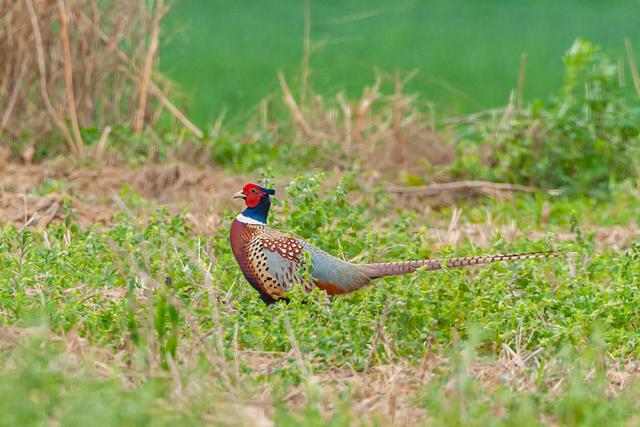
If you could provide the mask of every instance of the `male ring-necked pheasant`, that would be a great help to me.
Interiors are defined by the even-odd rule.
[[[343,294],[357,290],[367,285],[371,280],[383,277],[413,273],[418,269],[437,270],[446,267],[464,267],[502,261],[542,258],[557,256],[555,251],[489,255],[443,259],[433,259],[367,264],[353,264],[330,255],[300,238],[289,236],[271,228],[266,225],[271,202],[270,197],[276,191],[249,183],[233,197],[245,199],[246,209],[236,217],[231,227],[230,240],[233,253],[246,279],[260,294],[263,301],[267,304],[286,299],[285,294],[295,283],[302,283],[309,292],[314,285],[332,295]],[[312,281],[305,283],[299,274],[307,258],[310,262],[309,270]]]

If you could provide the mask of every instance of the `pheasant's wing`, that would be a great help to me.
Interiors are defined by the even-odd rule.
[[[309,292],[314,285],[332,295],[350,292],[360,288],[370,282],[370,272],[368,267],[352,264],[332,256],[300,238],[292,237],[272,229],[265,228],[261,233],[252,239],[250,246],[249,267],[250,275],[263,293],[274,299],[280,299],[284,297],[284,293],[290,290],[295,283],[302,283]],[[311,282],[304,282],[298,273],[305,264],[305,253],[309,255]]]
[[[302,244],[296,239],[270,229],[268,233],[262,233],[254,238],[249,245],[249,266],[250,274],[259,285],[262,291],[274,299],[280,299],[284,297],[284,293],[291,289],[294,284],[301,282],[297,272],[302,266],[304,261]]]

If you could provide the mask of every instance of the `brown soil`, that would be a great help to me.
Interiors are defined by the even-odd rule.
[[[0,149],[0,226],[11,224],[19,228],[27,224],[31,227],[44,227],[63,220],[66,214],[65,199],[69,198],[75,221],[83,227],[92,224],[108,224],[115,213],[130,210],[121,196],[123,189],[130,188],[144,197],[143,206],[131,213],[144,218],[157,208],[164,206],[173,214],[188,208],[188,216],[196,232],[208,234],[214,232],[220,221],[219,215],[226,209],[234,211],[242,207],[231,199],[231,195],[248,182],[246,178],[231,176],[219,169],[177,163],[166,165],[150,165],[138,168],[107,166],[96,168],[79,167],[69,162],[63,162],[35,165],[11,163]],[[524,236],[535,239],[544,238],[542,230],[525,233],[513,224],[499,226],[493,223],[459,224],[455,213],[449,224],[434,224],[430,231],[434,239],[434,249],[444,244],[456,245],[468,240],[478,247],[487,248],[491,246],[491,240],[498,232],[507,240],[513,240]],[[640,237],[640,226],[635,222],[625,226],[605,227],[595,227],[595,243],[601,249],[624,249]],[[569,233],[555,235],[556,240],[573,240],[575,236]],[[399,202],[409,209],[413,208],[412,202],[401,198]]]
[[[83,226],[96,223],[107,224],[115,213],[127,208],[120,195],[127,186],[145,198],[144,208],[134,213],[143,216],[162,205],[166,205],[170,212],[176,213],[187,207],[195,225],[199,228],[215,227],[218,221],[218,214],[227,208],[232,209],[237,208],[229,197],[246,182],[242,178],[227,175],[218,169],[208,168],[201,169],[181,164],[147,166],[135,169],[119,167],[82,168],[67,164],[23,165],[12,163],[2,163],[0,158],[0,225],[12,224],[20,228],[27,222],[29,226],[44,227],[65,217],[64,201],[66,197],[70,198],[73,213],[78,223]]]

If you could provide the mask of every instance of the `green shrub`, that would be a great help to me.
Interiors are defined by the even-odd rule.
[[[598,46],[578,38],[564,56],[565,72],[564,85],[559,95],[547,102],[535,101],[523,112],[505,112],[496,124],[496,117],[475,123],[461,134],[460,154],[456,168],[457,173],[477,175],[490,179],[523,183],[548,188],[560,188],[570,193],[586,193],[601,196],[607,192],[610,183],[637,177],[640,155],[639,123],[640,111],[637,102],[630,100],[621,84],[621,71],[618,63]]]

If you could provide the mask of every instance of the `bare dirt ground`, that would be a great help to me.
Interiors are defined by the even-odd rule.
[[[236,208],[229,197],[245,183],[244,179],[227,175],[219,169],[207,168],[201,169],[181,164],[147,166],[135,169],[109,166],[96,169],[77,167],[68,164],[30,165],[11,163],[0,163],[0,224],[12,224],[20,228],[28,221],[30,226],[43,227],[63,219],[65,214],[64,203],[65,197],[70,197],[73,212],[78,223],[83,226],[98,223],[107,224],[114,214],[124,209],[124,204],[119,194],[126,188],[130,188],[145,199],[145,207],[140,214],[144,215],[161,206],[167,206],[170,212],[178,212],[187,207],[195,224],[202,227],[215,226],[217,215],[227,208]]]
[[[117,166],[81,167],[65,161],[54,163],[34,165],[14,163],[0,157],[0,226],[10,224],[19,228],[27,224],[31,227],[44,227],[63,220],[66,214],[64,204],[67,196],[71,202],[73,214],[79,225],[108,224],[115,214],[129,209],[120,195],[124,189],[129,188],[144,197],[144,204],[133,213],[144,218],[163,205],[172,213],[177,213],[186,208],[195,231],[208,234],[215,232],[220,220],[220,215],[227,209],[234,211],[240,208],[239,203],[231,201],[231,195],[252,179],[230,175],[221,169],[208,167],[201,168],[181,163],[162,165],[151,165],[135,168]],[[479,247],[489,248],[493,237],[499,234],[507,240],[514,240],[525,235],[515,224],[500,225],[489,222],[473,224],[460,221],[460,211],[455,209],[448,223],[435,224],[429,231],[433,238],[435,246],[460,244],[466,240]],[[596,245],[601,249],[624,249],[640,237],[640,227],[636,221],[624,226],[594,227]],[[416,200],[399,197],[398,202],[411,210],[416,207]],[[535,230],[525,234],[527,238],[538,239],[544,238],[545,230]],[[574,234],[568,233],[556,233],[555,240],[575,239]],[[418,206],[423,206],[426,201],[420,198]]]
[[[513,241],[523,237],[532,240],[544,240],[548,232],[544,230],[533,230],[527,233],[518,228],[514,220],[506,225],[495,224],[489,221],[482,223],[460,223],[455,210],[448,227],[444,228],[433,228],[431,232],[437,247],[444,245],[450,245],[455,246],[467,241],[472,242],[475,246],[486,249],[491,248],[493,238],[499,234],[505,241]],[[599,251],[610,249],[617,250],[625,250],[640,237],[640,228],[637,222],[632,222],[624,226],[620,225],[605,227],[597,227],[589,228],[594,234],[594,243]],[[568,231],[553,233],[551,241],[572,241],[576,240],[576,235]]]

